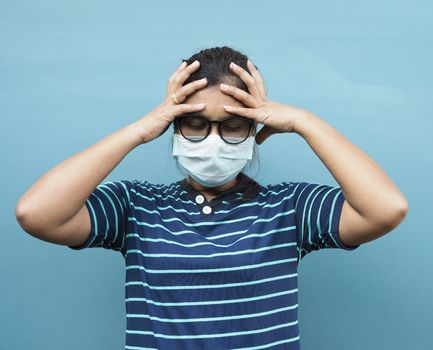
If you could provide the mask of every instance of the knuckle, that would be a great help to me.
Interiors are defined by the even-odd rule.
[[[250,84],[254,84],[256,83],[256,79],[253,77],[249,75],[247,77],[246,75],[246,79]]]

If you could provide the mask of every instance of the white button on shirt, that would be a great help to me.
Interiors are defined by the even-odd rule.
[[[204,201],[204,196],[202,195],[197,195],[195,199],[198,204],[202,204]]]
[[[209,214],[212,212],[212,208],[211,207],[206,205],[207,206],[204,206],[202,210],[204,212],[202,213]]]

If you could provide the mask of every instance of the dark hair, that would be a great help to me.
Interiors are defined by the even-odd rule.
[[[247,61],[248,57],[240,52],[226,46],[203,49],[187,59],[183,59],[188,65],[197,60],[200,62],[200,67],[190,75],[183,85],[207,77],[207,83],[206,87],[217,86],[221,83],[226,83],[237,87],[248,92],[248,88],[241,78],[231,71],[229,66],[232,61],[249,72]],[[260,185],[253,179],[249,176],[241,176],[246,174],[242,171],[240,175],[236,178],[240,179],[236,185],[237,191],[244,193],[240,200],[247,200],[255,197],[260,191]],[[256,142],[254,145],[252,160],[244,170],[252,168],[252,166],[257,160],[258,164],[256,175],[260,169],[260,161]],[[222,195],[232,190],[230,189],[226,191],[214,191],[215,194]],[[177,162],[175,163],[181,173],[184,173]],[[173,122],[173,132],[175,132],[175,126]],[[173,146],[171,139],[171,149]]]

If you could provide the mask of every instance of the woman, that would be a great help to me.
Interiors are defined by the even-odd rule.
[[[257,68],[242,54],[228,47],[217,47],[201,51],[182,63],[168,81],[165,101],[141,119],[115,132],[48,171],[24,194],[17,205],[16,216],[24,230],[40,239],[78,249],[100,247],[120,251],[125,258],[126,270],[125,300],[127,314],[126,349],[300,349],[298,318],[297,270],[300,260],[309,252],[325,248],[352,250],[389,232],[401,222],[408,210],[407,200],[383,170],[368,156],[328,124],[310,111],[271,101],[266,96],[263,80]],[[333,187],[322,184],[289,181],[262,186],[243,172],[257,154],[256,147],[274,133],[296,133],[302,136],[342,187]],[[145,180],[128,180],[100,183],[131,150],[160,136],[172,123],[174,128],[173,141],[173,156],[187,177],[171,184],[152,184]],[[264,125],[257,133],[257,124]]]

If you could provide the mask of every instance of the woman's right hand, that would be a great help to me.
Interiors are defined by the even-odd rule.
[[[147,143],[160,136],[166,131],[177,115],[202,110],[206,104],[183,104],[187,97],[191,94],[207,85],[207,79],[205,78],[192,82],[182,87],[183,82],[189,78],[189,77],[200,65],[198,60],[189,65],[184,61],[171,76],[167,84],[165,100],[141,119],[133,124],[136,129],[139,137],[143,143]],[[175,92],[179,105],[172,101],[171,94]]]

